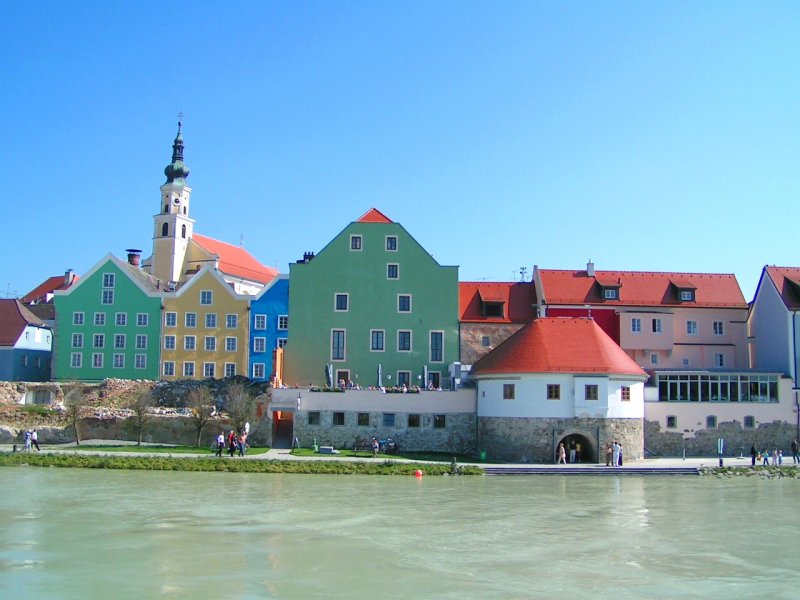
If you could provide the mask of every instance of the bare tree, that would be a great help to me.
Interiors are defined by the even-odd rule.
[[[67,422],[67,426],[72,427],[75,435],[76,445],[80,445],[80,436],[78,424],[82,416],[83,409],[87,405],[83,396],[81,388],[75,387],[66,391],[63,403],[65,409],[64,416]]]
[[[225,399],[225,408],[230,415],[230,419],[236,431],[241,432],[244,428],[245,424],[254,418],[256,405],[255,399],[243,385],[238,383],[228,386]]]
[[[154,398],[150,390],[139,390],[128,404],[128,408],[133,411],[133,415],[129,418],[137,432],[137,445],[141,447],[143,432],[147,424],[152,417],[150,410],[153,406],[155,402]]]
[[[189,391],[186,398],[187,407],[191,410],[191,417],[194,425],[197,431],[196,446],[200,446],[202,432],[205,427],[212,418],[212,414],[214,410],[213,399],[207,387],[201,386]]]

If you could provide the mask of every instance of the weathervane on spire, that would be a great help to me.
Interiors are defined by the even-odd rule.
[[[182,119],[184,115],[184,112],[183,114],[181,110],[177,115],[179,120],[178,123],[178,130],[180,134],[180,132],[182,125]]]

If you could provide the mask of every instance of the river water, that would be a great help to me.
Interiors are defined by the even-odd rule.
[[[231,599],[260,598],[556,598],[797,598],[800,580],[800,481],[667,476],[572,477],[386,477],[238,474],[21,468],[0,468],[0,599],[146,599],[150,598]]]

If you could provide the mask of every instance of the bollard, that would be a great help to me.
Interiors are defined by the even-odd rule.
[[[721,456],[719,459],[719,467],[723,467],[723,459]]]
[[[17,451],[17,444],[14,444],[13,447],[13,452],[16,453]]]

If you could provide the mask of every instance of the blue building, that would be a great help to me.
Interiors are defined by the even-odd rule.
[[[52,345],[52,332],[49,327],[16,299],[0,299],[0,381],[46,381],[50,380]]]
[[[275,351],[284,347],[288,340],[288,314],[289,280],[288,275],[280,275],[270,283],[251,301],[250,316],[250,342],[249,375],[253,380],[271,380],[275,374]]]

